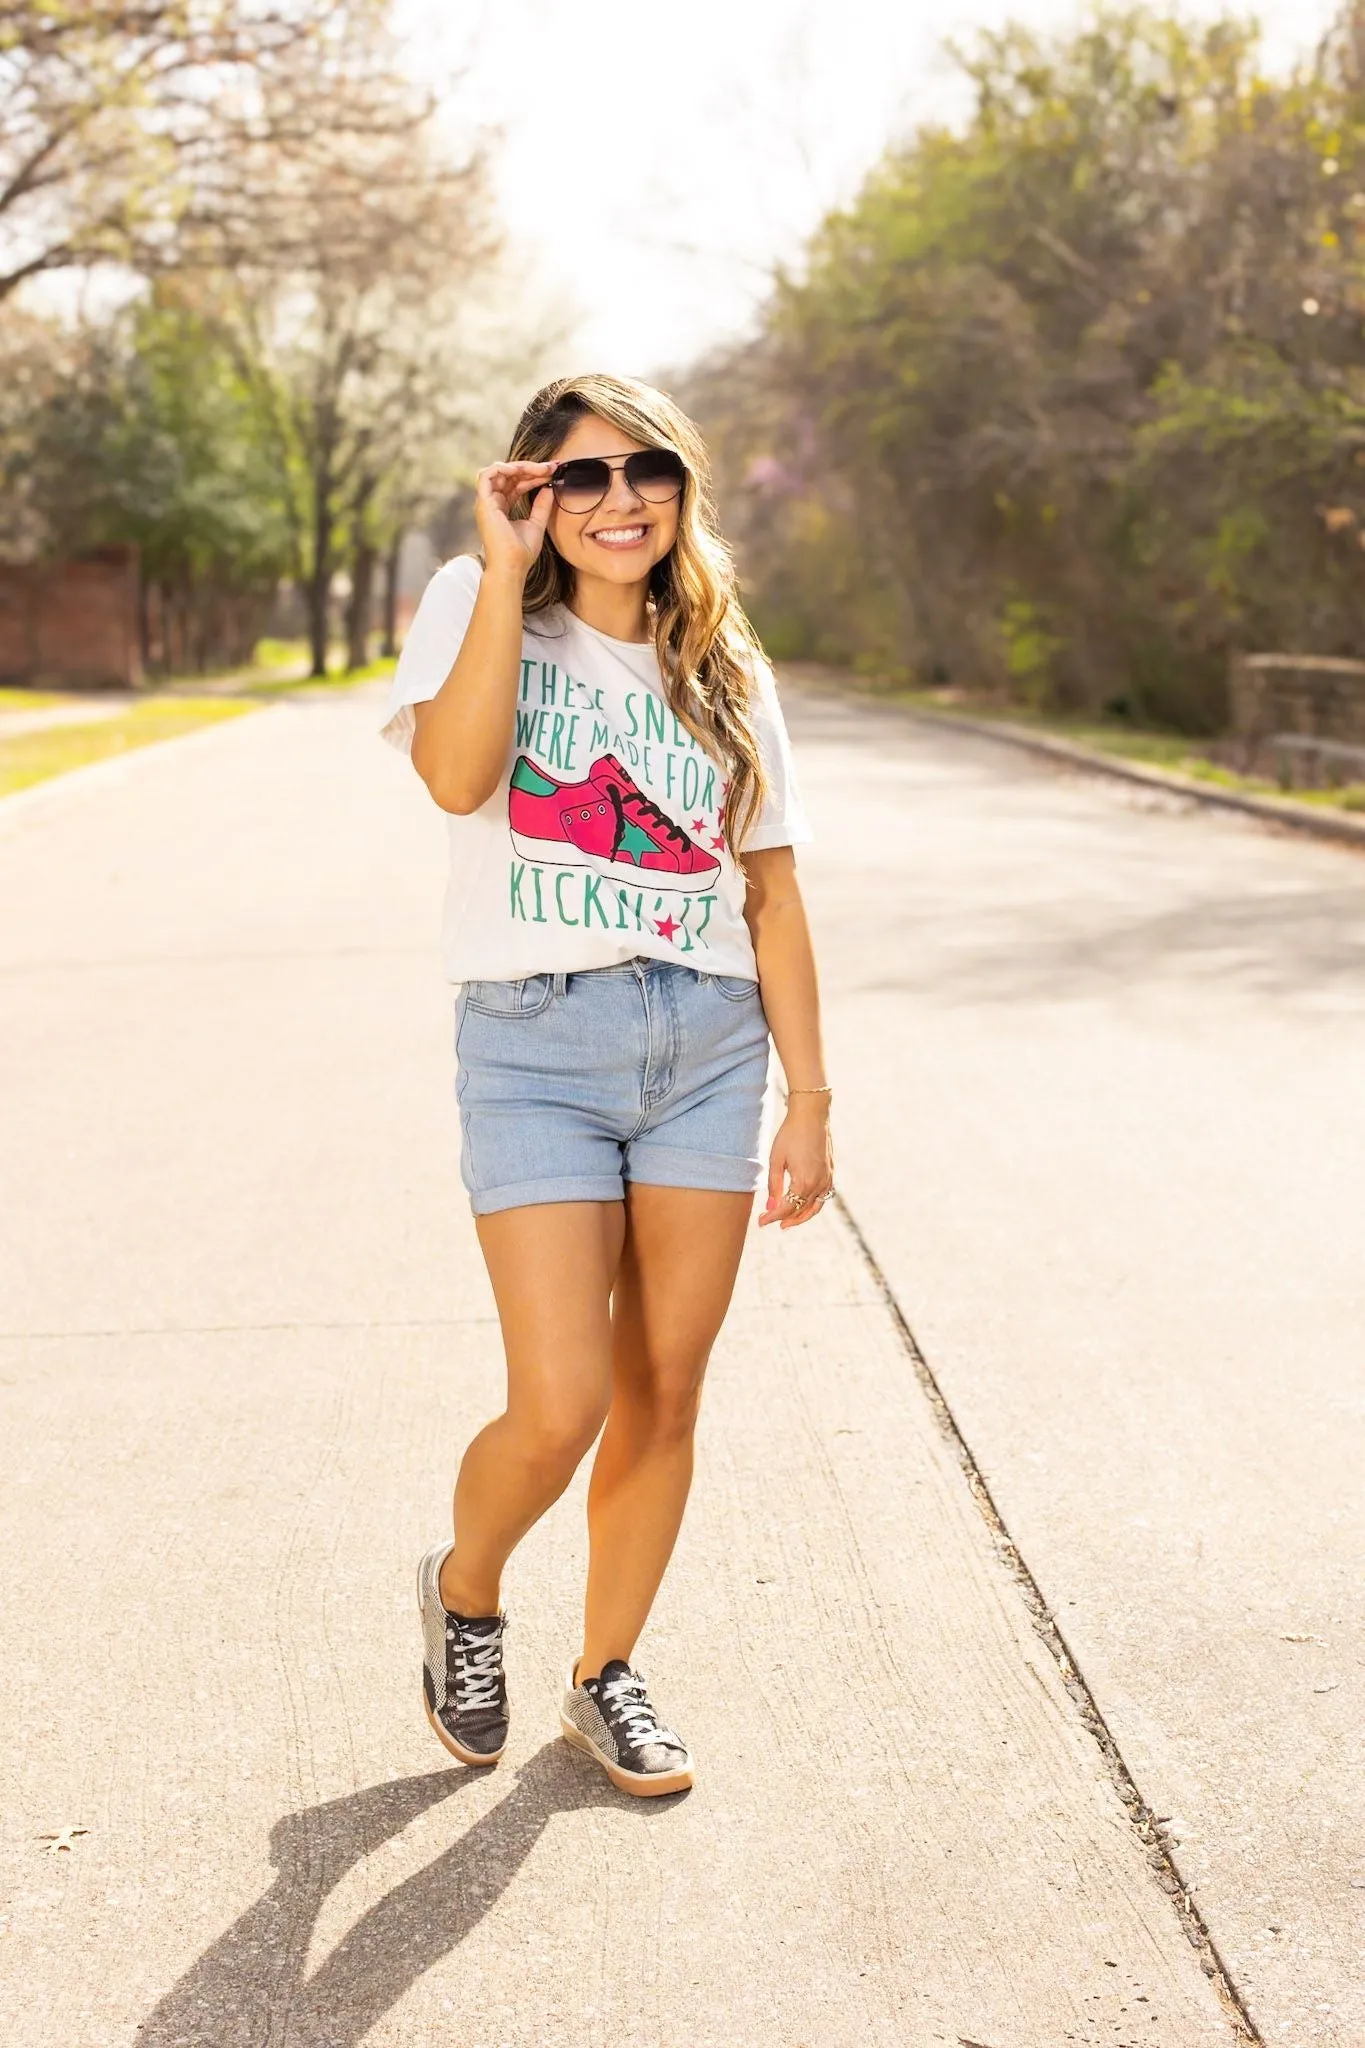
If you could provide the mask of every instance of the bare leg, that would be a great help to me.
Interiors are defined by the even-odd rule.
[[[471,1616],[498,1612],[502,1569],[515,1545],[562,1493],[602,1425],[611,1397],[610,1296],[625,1233],[624,1205],[612,1202],[568,1202],[524,1206],[478,1219],[477,1230],[495,1294],[507,1360],[507,1408],[472,1440],[461,1464],[454,1499],[455,1545],[441,1569],[440,1593],[447,1610]]]
[[[607,1423],[592,1471],[588,1502],[590,1553],[583,1653],[576,1676],[591,1679],[614,1657],[629,1661],[675,1544],[692,1478],[693,1437],[706,1365],[733,1291],[752,1205],[749,1195],[635,1185],[627,1189],[626,1233],[612,1305],[612,1394]]]

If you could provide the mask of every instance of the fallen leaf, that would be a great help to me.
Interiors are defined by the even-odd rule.
[[[1338,1689],[1340,1681],[1332,1681],[1322,1685],[1313,1686],[1313,1692],[1316,1694],[1325,1694]]]

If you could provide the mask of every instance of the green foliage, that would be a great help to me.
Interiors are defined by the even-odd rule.
[[[392,639],[393,575],[403,532],[447,498],[492,386],[488,355],[517,353],[506,320],[495,339],[487,293],[500,246],[481,146],[436,117],[440,98],[400,48],[392,0],[289,0],[289,5],[66,5],[50,0],[0,0],[0,547],[23,556],[133,545],[143,562],[143,656],[164,673],[241,663],[265,628],[280,579],[290,577],[306,611],[312,669],[324,676],[344,569],[348,665],[364,669],[380,577],[387,572],[386,637]],[[41,273],[95,265],[144,298],[82,331],[40,314],[25,287]]]
[[[218,578],[240,589],[269,589],[290,568],[290,534],[278,453],[267,441],[253,397],[211,322],[165,293],[134,309],[116,329],[92,337],[86,377],[54,397],[41,454],[47,466],[47,501],[54,538],[69,551],[124,540],[138,545],[146,578],[169,587]]]
[[[153,666],[185,670],[240,661],[248,655],[272,602],[275,588],[294,563],[287,469],[249,382],[216,325],[180,287],[163,286],[104,326],[59,339],[51,373],[33,389],[21,438],[7,442],[8,480],[31,544],[45,553],[75,554],[115,544],[136,546],[148,599],[150,656]]]
[[[884,159],[854,201],[815,234],[801,273],[778,282],[759,339],[705,366],[689,394],[714,438],[726,515],[737,535],[756,620],[778,622],[784,646],[982,688],[1041,707],[1098,713],[1108,704],[1198,732],[1219,723],[1227,652],[1237,645],[1358,653],[1365,484],[1365,17],[1348,14],[1303,75],[1275,83],[1258,74],[1254,33],[1238,21],[1193,24],[1140,8],[1099,11],[1074,34],[1049,43],[1018,27],[982,36],[963,59],[976,88],[975,113],[960,135],[927,129]]]

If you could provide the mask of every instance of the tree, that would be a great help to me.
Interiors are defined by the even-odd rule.
[[[1348,12],[1311,65],[1286,82],[1261,77],[1250,32],[1227,21],[1197,28],[1139,9],[1099,14],[1079,33],[1047,42],[1018,29],[981,37],[965,60],[976,87],[975,114],[959,135],[927,129],[885,158],[852,205],[823,224],[800,275],[779,280],[759,337],[701,374],[695,399],[712,426],[760,617],[796,647],[1094,711],[1108,705],[1199,728],[1219,721],[1228,648],[1251,641],[1337,653],[1358,647],[1365,293],[1365,116],[1359,15]]]
[[[341,137],[393,131],[395,116],[392,64],[376,63],[385,12],[380,0],[0,0],[0,303],[33,276],[104,261],[156,268],[184,256],[180,227],[193,225],[200,257],[252,240],[261,251],[270,243],[276,190],[254,175],[267,151],[305,168]],[[409,122],[422,116],[408,90],[399,117]],[[329,70],[329,93],[314,89],[319,65]]]
[[[294,572],[306,595],[314,672],[325,672],[332,584],[349,551],[358,595],[354,615],[367,620],[380,516],[406,466],[429,463],[458,433],[471,392],[461,355],[461,313],[498,250],[481,158],[445,159],[420,135],[348,148],[346,177],[310,173],[281,196],[282,236],[291,252],[288,270],[252,265],[246,253],[221,283],[218,314],[290,484]]]
[[[288,574],[305,593],[314,672],[326,671],[332,590],[340,569],[349,567],[348,646],[353,664],[364,661],[378,563],[394,565],[404,526],[447,497],[461,478],[465,445],[511,366],[536,358],[500,248],[481,151],[437,132],[429,93],[401,68],[382,0],[315,0],[100,7],[0,1],[0,100],[21,111],[7,186],[0,190],[0,248],[10,250],[1,344],[30,403],[0,393],[0,475],[9,497],[8,541],[28,551],[120,538],[140,545],[150,586],[205,661],[230,642],[268,580]],[[144,297],[100,332],[64,333],[13,295],[23,278],[107,256],[142,269]],[[207,382],[202,419],[191,395],[197,361]]]
[[[44,356],[53,367],[42,382],[30,378],[26,441],[5,493],[45,551],[75,555],[116,541],[137,545],[142,569],[144,663],[151,671],[199,669],[247,660],[269,614],[278,582],[289,566],[289,535],[282,484],[249,392],[221,338],[182,286],[161,286],[148,302],[128,307],[109,325],[75,334],[49,328]]]

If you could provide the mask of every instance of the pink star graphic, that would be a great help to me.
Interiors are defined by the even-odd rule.
[[[682,928],[680,923],[672,918],[671,913],[663,920],[656,920],[656,931],[667,939],[672,942],[675,932]]]
[[[722,849],[725,843],[723,833],[711,837],[711,843],[714,849]]]
[[[691,828],[694,833],[701,833],[704,828],[705,818],[699,817],[692,821]]]

